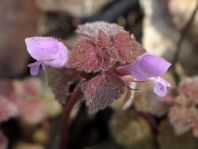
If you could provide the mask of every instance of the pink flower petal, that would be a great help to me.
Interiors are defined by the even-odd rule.
[[[135,63],[133,67],[135,68],[133,69],[138,69],[142,71],[145,75],[145,76],[150,77],[156,77],[160,76],[166,72],[170,66],[171,64],[169,62],[162,58],[152,55],[148,54],[145,54],[139,57],[138,58]]]
[[[68,50],[64,45],[64,44],[56,39],[47,37],[33,37],[29,38],[26,38],[25,40],[28,52],[33,58],[45,65],[49,65],[56,68],[64,67],[64,66],[68,60],[69,55],[69,51]]]
[[[154,84],[153,89],[155,94],[156,94],[161,97],[164,97],[167,93],[167,88],[172,86],[171,85],[171,84],[165,80],[159,77],[155,78],[152,78],[152,80]]]
[[[34,76],[38,75],[40,69],[40,65],[42,65],[38,62],[34,62],[36,63],[32,63],[27,66],[30,67],[30,72],[32,76]]]
[[[141,81],[145,81],[152,80],[154,84],[153,89],[154,91],[157,95],[162,97],[166,95],[167,93],[167,88],[172,86],[168,83],[168,82],[161,78],[159,77],[167,71],[171,64],[167,61],[159,57],[152,55],[148,54],[144,54],[140,56],[139,56],[135,62],[126,66],[121,67],[117,69],[118,72],[124,75],[131,75],[137,80]]]
[[[160,76],[166,72],[170,66],[171,64],[167,61],[159,57],[152,55],[148,54],[144,54],[140,56],[139,56],[135,62],[131,64],[124,66],[118,69],[119,72],[125,74],[132,75],[135,79],[143,81],[149,80],[152,77],[156,77]]]

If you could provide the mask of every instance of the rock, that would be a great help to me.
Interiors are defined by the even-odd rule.
[[[125,148],[132,148],[136,149],[140,148],[149,149],[153,149],[154,147],[153,142],[153,138],[151,130],[149,125],[145,119],[132,112],[128,111],[122,111],[124,112],[117,113],[113,115],[111,120],[110,122],[110,126],[111,134],[118,144],[125,146]]]
[[[175,135],[172,127],[168,121],[163,121],[160,126],[159,129],[159,134],[158,139],[160,147],[160,149],[196,149],[198,144],[197,141],[198,140],[194,138],[191,133],[186,133],[180,136],[177,136]]]
[[[0,78],[15,77],[21,74],[22,74],[27,66],[28,56],[27,51],[26,53],[24,38],[35,35],[36,33],[36,25],[39,13],[34,4],[32,0],[29,1],[23,0],[18,1],[14,0],[8,0],[6,1],[2,1],[0,7],[0,45]]]
[[[44,147],[42,145],[30,143],[24,142],[19,142],[21,143],[17,143],[14,148],[15,149],[44,149]]]
[[[196,6],[197,0],[183,0],[181,4],[181,1],[179,0],[170,0],[168,4],[168,7],[170,14],[172,18],[171,18],[176,27],[176,28],[181,29],[183,28],[188,20],[191,16],[192,13]],[[191,30],[190,32],[193,30],[195,33],[196,34],[198,35],[198,29],[197,31],[198,23],[198,15],[196,15],[194,20],[192,28],[188,29]]]
[[[88,16],[98,13],[103,7],[113,1],[115,0],[97,0],[99,1],[93,0],[57,0],[36,0],[36,2],[38,6],[41,10],[47,11],[60,12],[65,12],[70,14],[70,15],[79,17]]]
[[[149,53],[155,54],[159,56],[162,56],[170,61],[172,61],[177,45],[179,39],[181,35],[181,30],[191,14],[195,6],[195,2],[186,0],[182,1],[174,0],[167,1],[163,0],[159,1],[155,0],[142,0],[141,3],[145,13],[144,24],[143,32],[144,32],[143,40],[143,44]],[[182,43],[181,50],[179,57],[179,60],[184,68],[186,74],[192,75],[197,73],[198,63],[198,58],[197,49],[196,49],[198,41],[197,27],[198,23],[197,24],[195,20],[193,24],[190,28]],[[176,20],[180,20],[181,16],[186,18],[181,21],[177,22]],[[197,14],[195,19],[197,21]],[[188,5],[185,4],[188,3]],[[180,13],[180,15],[177,14]]]

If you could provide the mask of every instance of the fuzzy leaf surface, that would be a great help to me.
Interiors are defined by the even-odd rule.
[[[80,71],[91,72],[97,72],[99,70],[102,63],[101,59],[95,49],[95,46],[90,40],[84,39],[75,45],[70,54],[70,58],[68,62],[68,66],[71,68],[74,68]]]
[[[82,90],[84,94],[86,100],[86,104],[88,107],[90,113],[95,113],[100,110],[105,108],[111,104],[112,102],[120,97],[124,91],[124,82],[120,79],[110,74],[102,74],[98,75],[92,79],[82,84]]]
[[[144,53],[145,53],[145,51],[137,41],[130,36],[128,32],[122,31],[113,37],[113,38],[112,48],[118,53],[118,57],[120,62],[125,64],[128,63],[132,63],[136,58]]]
[[[73,70],[65,69],[67,68],[61,69],[48,68],[47,73],[48,71],[48,83],[49,85],[52,89],[55,95],[55,98],[62,104],[66,104],[67,100],[66,100],[68,95],[71,84],[80,79],[80,74]]]

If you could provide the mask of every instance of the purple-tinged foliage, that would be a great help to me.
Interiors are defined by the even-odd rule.
[[[104,22],[100,21],[102,22],[97,22],[82,24],[84,25],[79,25],[77,30],[75,31],[79,34],[96,39],[97,39],[97,37],[100,31],[103,31],[105,33],[109,36],[111,36],[115,35],[121,31],[124,31],[123,27],[116,25],[118,24],[110,23],[112,24]]]
[[[170,109],[169,114],[169,119],[175,130],[176,134],[182,134],[186,132],[187,131],[192,130],[194,136],[197,137],[198,137],[198,131],[197,133],[198,127],[198,111],[197,107],[198,101],[198,79],[196,76],[195,78],[183,80],[179,85],[178,90],[178,96],[176,97],[175,98]]]
[[[49,105],[43,104],[50,101],[49,98],[54,98],[50,96],[50,92],[47,87],[43,88],[41,81],[41,80],[34,78],[27,78],[23,80],[1,80],[0,83],[0,125],[6,121],[8,121],[12,118],[16,119],[17,121],[17,125],[19,121],[21,125],[22,124],[26,131],[27,128],[25,127],[27,123],[30,124],[31,128],[29,127],[27,134],[31,134],[32,135],[31,131],[35,129],[35,124],[42,124],[38,126],[40,127],[45,122],[46,118],[50,117],[51,112],[47,112],[49,111],[48,109],[52,107],[54,103],[49,103],[50,107],[47,106]],[[2,132],[4,131],[6,132],[6,135],[11,136],[8,134],[12,134],[14,133],[12,128],[7,132],[4,127],[2,127],[2,131],[0,129],[0,149],[8,149],[8,141],[7,139]],[[22,140],[21,136],[17,139],[16,143],[11,137],[10,144],[15,144],[17,143],[19,139]],[[18,125],[15,126],[15,123],[11,122],[13,125],[11,127],[16,128],[14,127],[18,128]],[[6,129],[10,127],[6,126]],[[24,131],[22,130],[20,126],[20,130]],[[11,148],[10,146],[9,144],[9,148]],[[55,110],[56,112],[56,107]]]
[[[170,109],[169,114],[169,119],[174,128],[176,134],[180,135],[190,130],[191,129],[197,128],[198,126],[198,111],[196,109],[183,107],[178,106],[174,106]]]
[[[60,68],[65,66],[68,60],[69,56],[69,52],[67,48],[66,48],[64,44],[56,39],[47,37],[32,37],[30,38],[26,38],[25,40],[27,48],[27,50],[32,57],[36,60],[37,60],[35,63],[29,64],[31,74],[33,75],[37,75],[39,73],[40,67],[51,66],[51,67]]]
[[[67,103],[67,98],[69,95],[72,84],[73,85],[81,79],[80,74],[80,73],[74,70],[65,68],[59,69],[48,68],[47,70],[48,76],[48,83],[54,93],[55,97],[61,104],[66,105]]]
[[[90,113],[94,113],[100,110],[105,108],[110,105],[113,101],[117,99],[123,94],[125,85],[123,81],[119,78],[113,75],[109,74],[101,73],[103,74],[98,75],[90,80],[84,83],[83,83],[81,87],[85,97],[86,103],[87,107],[88,105],[89,111]]]
[[[18,107],[11,101],[7,98],[2,96],[0,96],[0,123],[4,123],[3,122],[8,120],[9,119],[17,116],[19,112]],[[8,147],[8,141],[7,139],[1,131],[0,129],[0,149],[7,149]]]
[[[109,69],[117,62],[119,62],[123,64],[128,64],[134,61],[137,57],[138,56],[146,52],[145,51],[142,47],[141,47],[139,43],[134,40],[129,34],[129,33],[123,30],[123,28],[115,24],[110,24],[103,22],[97,22],[93,23],[88,23],[84,25],[79,26],[78,30],[77,28],[77,33],[83,35],[82,39],[75,45],[71,51],[71,55],[67,65],[71,68],[72,68],[76,69],[80,71],[91,72],[105,71]]]
[[[134,63],[122,67],[118,69],[119,72],[123,74],[130,75],[136,80],[141,81],[146,81],[150,80],[153,81],[153,89],[156,94],[162,97],[164,97],[167,93],[167,88],[172,86],[165,80],[161,78],[161,74],[162,75],[167,71],[171,64],[165,60],[159,57],[152,55],[148,54],[144,54],[140,56],[134,61]]]
[[[74,46],[71,52],[71,56],[68,62],[68,66],[72,68],[74,68],[81,71],[92,72],[92,71],[95,72],[99,71],[100,67],[102,63],[102,61],[99,56],[96,52],[94,48],[94,44],[90,41],[86,39],[83,39]]]
[[[196,78],[191,79],[187,79],[181,82],[178,89],[179,93],[184,95],[186,97],[191,97],[191,98],[195,97],[195,99],[198,98],[198,78],[194,77]]]
[[[15,98],[13,103],[16,105],[19,110],[20,117],[27,122],[32,124],[36,124],[40,122],[44,119],[45,111],[44,107],[45,108],[44,104],[41,99],[39,101],[38,98],[39,97],[32,99],[27,99],[17,98],[17,99]]]
[[[123,80],[122,79],[129,74],[132,75],[130,80],[136,79],[134,80],[143,81],[152,80],[154,85],[153,91],[160,96],[165,96],[167,92],[167,88],[172,85],[159,77],[166,72],[170,65],[166,60],[147,54],[144,48],[126,31],[120,25],[103,22],[95,22],[93,23],[87,23],[83,25],[80,25],[76,31],[81,36],[79,41],[72,47],[70,53],[62,43],[55,39],[46,37],[39,37],[27,38],[26,41],[28,51],[33,58],[37,60],[35,63],[29,65],[31,68],[31,73],[34,75],[38,74],[39,68],[48,65],[57,68],[67,67],[67,69],[60,69],[60,71],[50,71],[54,68],[48,70],[49,78],[49,83],[55,94],[56,98],[58,98],[62,104],[65,104],[69,93],[70,85],[76,81],[80,83],[82,78],[86,80],[81,87],[82,91],[84,94],[89,111],[93,113],[110,105],[114,100],[119,98],[131,81]],[[122,69],[118,69],[118,74],[116,71],[120,65]]]
[[[11,118],[17,116],[18,112],[19,114],[18,108],[14,103],[5,97],[0,96],[0,123],[6,121]]]
[[[139,56],[145,53],[146,52],[140,44],[131,36],[130,36],[128,32],[124,31],[120,32],[113,37],[113,44],[111,52],[112,55],[116,53],[118,54],[117,58],[119,59],[117,60],[123,64],[128,64],[134,62],[137,58]]]
[[[22,81],[17,80],[9,81],[4,81],[0,82],[0,95],[1,93],[0,102],[0,122],[2,122],[9,119],[9,118],[17,116],[17,117],[21,117],[22,119],[32,123],[37,123],[44,119],[45,112],[45,108],[43,98],[41,95],[41,81],[35,78],[28,78]],[[2,89],[4,85],[5,89]],[[7,93],[6,89],[7,90],[9,91]]]
[[[22,82],[22,86],[24,93],[28,94],[30,96],[36,96],[40,94],[42,89],[42,84],[40,83],[42,83],[39,79],[31,78],[26,78],[28,79],[24,79]]]

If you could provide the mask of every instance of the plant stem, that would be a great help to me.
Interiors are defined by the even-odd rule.
[[[68,102],[65,107],[63,115],[63,118],[60,131],[60,144],[59,149],[67,149],[68,143],[68,134],[69,122],[70,114],[73,108],[77,102],[81,99],[82,93],[80,89],[77,90],[71,94],[70,98],[69,98]]]
[[[176,79],[176,83],[179,83],[180,79],[179,80],[179,76],[176,71],[176,64],[179,59],[179,57],[180,53],[183,40],[184,40],[187,33],[187,32],[191,26],[193,22],[197,12],[198,8],[198,3],[197,3],[195,8],[192,13],[189,19],[185,25],[184,26],[182,30],[181,29],[181,34],[176,46],[176,50],[175,54],[173,58],[172,65],[172,69],[173,75]]]
[[[152,131],[154,142],[155,147],[156,149],[160,149],[160,146],[158,141],[157,138],[159,132],[158,131],[158,127],[156,121],[153,116],[148,113],[143,112],[139,112],[139,115],[143,117],[148,123],[149,124]]]

